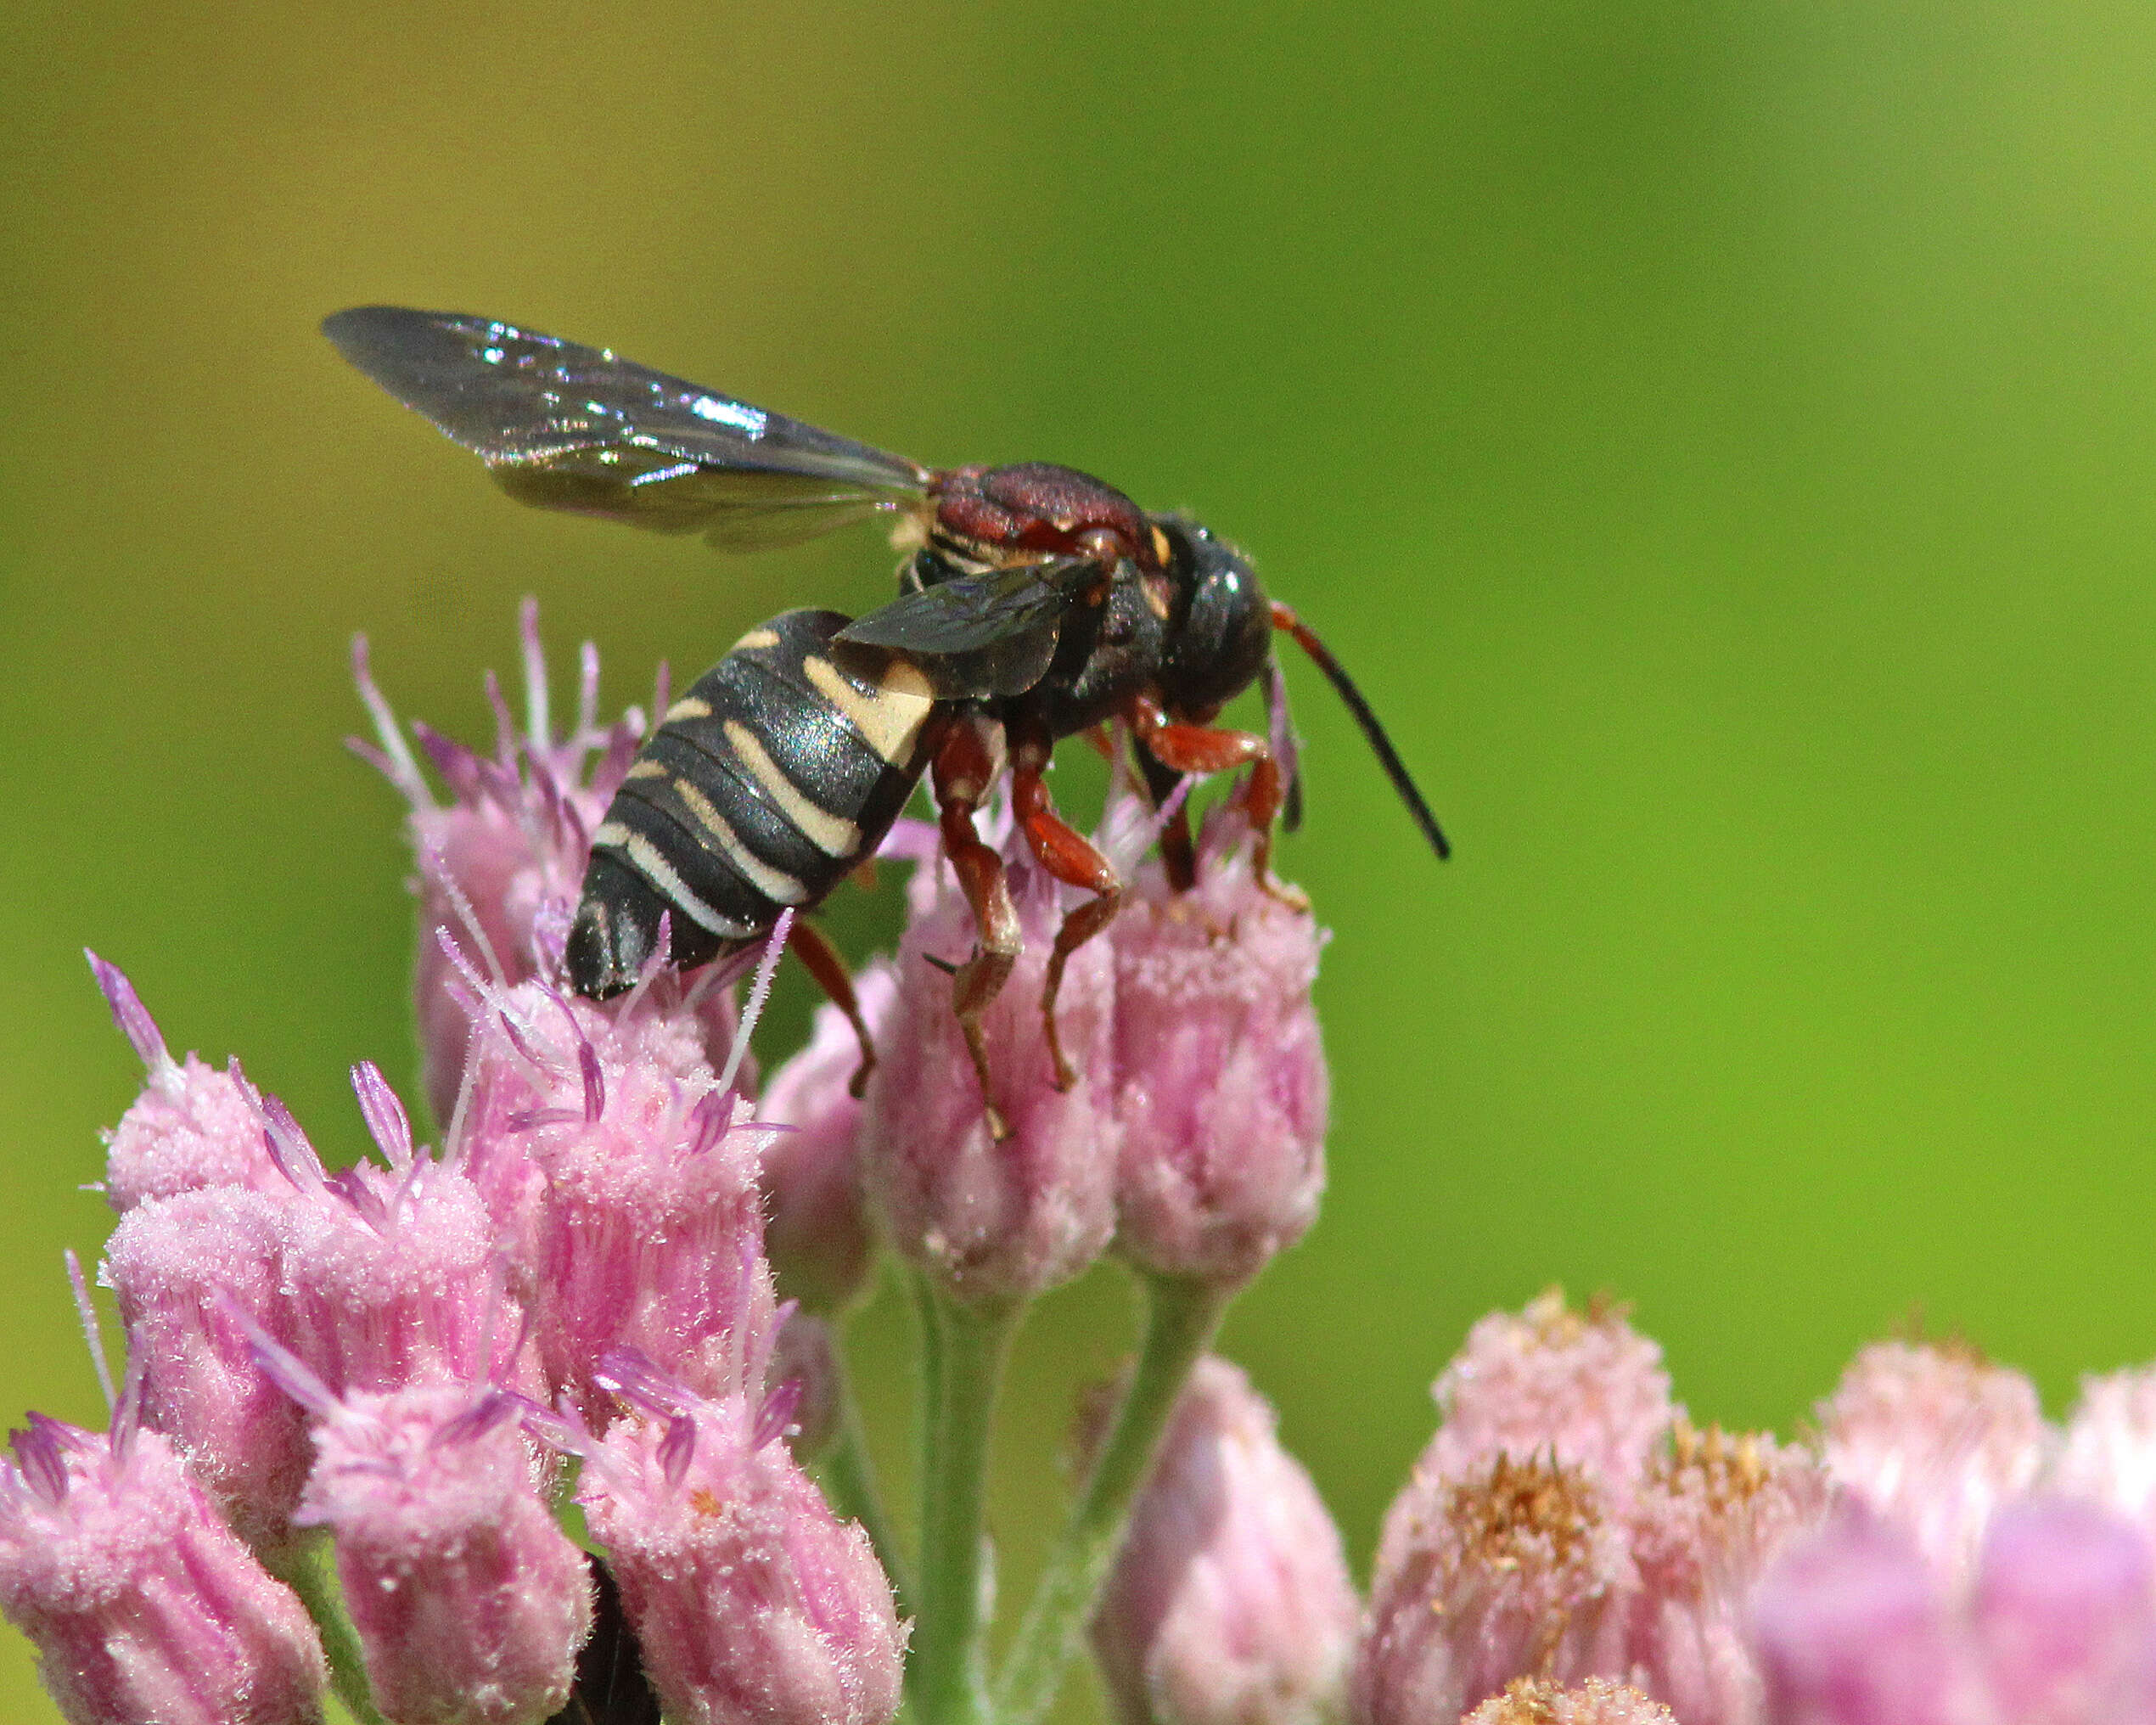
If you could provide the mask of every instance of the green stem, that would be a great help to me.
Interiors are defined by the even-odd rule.
[[[364,1672],[363,1656],[332,1567],[334,1545],[328,1537],[317,1535],[307,1537],[289,1554],[269,1565],[274,1574],[293,1589],[317,1627],[328,1660],[332,1689],[357,1725],[388,1725],[373,1704]]]
[[[987,1717],[983,1644],[983,1536],[987,1464],[996,1395],[1019,1307],[1001,1302],[976,1306],[960,1304],[936,1288],[926,1298],[936,1340],[929,1355],[928,1429],[923,1479],[922,1541],[917,1617],[907,1673],[916,1716],[926,1725],[983,1725]]]
[[[1030,1725],[1053,1705],[1066,1665],[1118,1550],[1130,1509],[1148,1473],[1163,1430],[1190,1368],[1214,1336],[1234,1290],[1194,1281],[1148,1276],[1144,1338],[1137,1362],[1111,1430],[1068,1521],[1050,1554],[997,1687],[993,1715],[1000,1725]]]
[[[839,1432],[831,1452],[823,1458],[819,1469],[828,1500],[837,1515],[860,1522],[890,1582],[901,1616],[913,1615],[912,1587],[884,1506],[850,1377],[841,1359],[838,1363]]]

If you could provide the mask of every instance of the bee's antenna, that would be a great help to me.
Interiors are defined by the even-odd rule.
[[[1276,601],[1271,605],[1274,628],[1292,636],[1335,688],[1365,734],[1384,771],[1440,861],[1450,857],[1451,847],[1376,716],[1357,688],[1332,655],[1290,608]]]

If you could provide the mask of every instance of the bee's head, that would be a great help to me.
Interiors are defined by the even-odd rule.
[[[1167,514],[1154,520],[1171,548],[1171,577],[1176,589],[1160,673],[1163,703],[1176,719],[1204,722],[1255,681],[1271,655],[1271,604],[1249,565],[1236,549],[1187,517]]]

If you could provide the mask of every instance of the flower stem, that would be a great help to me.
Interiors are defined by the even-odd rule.
[[[841,1517],[860,1522],[890,1582],[901,1615],[909,1618],[915,1613],[909,1573],[898,1548],[883,1503],[851,1379],[841,1358],[838,1367],[839,1430],[834,1446],[821,1464],[820,1473],[833,1510]]]
[[[1019,1307],[1006,1301],[967,1306],[933,1286],[926,1295],[926,1312],[935,1339],[929,1350],[928,1419],[923,1481],[922,1539],[917,1619],[907,1674],[915,1715],[925,1725],[981,1725],[987,1717],[983,1646],[983,1530],[988,1455],[996,1395]]]
[[[1210,1343],[1234,1290],[1189,1279],[1145,1277],[1145,1332],[1138,1360],[1109,1433],[1062,1534],[1053,1548],[997,1688],[994,1714],[1000,1725],[1030,1725],[1044,1715],[1055,1699],[1065,1666],[1118,1551],[1130,1509],[1148,1472],[1163,1430],[1192,1364]]]
[[[357,1725],[388,1725],[373,1702],[364,1672],[363,1656],[332,1567],[333,1544],[325,1536],[308,1537],[297,1548],[272,1565],[272,1572],[293,1589],[318,1630],[329,1665],[331,1688]]]

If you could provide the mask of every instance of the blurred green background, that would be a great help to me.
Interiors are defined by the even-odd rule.
[[[138,1079],[78,956],[86,942],[129,969],[176,1046],[243,1058],[330,1147],[357,1148],[345,1068],[363,1056],[412,1075],[398,805],[339,745],[362,721],[344,666],[357,628],[401,711],[484,736],[481,667],[513,666],[515,600],[536,593],[556,650],[598,639],[612,711],[787,603],[872,604],[891,559],[870,531],[755,560],[513,508],[465,458],[341,365],[314,330],[325,312],[369,300],[488,312],[592,341],[930,461],[1066,460],[1232,536],[1333,643],[1390,723],[1459,847],[1435,868],[1322,683],[1291,666],[1311,769],[1310,824],[1285,855],[1335,932],[1322,990],[1337,1080],[1332,1191],[1321,1225],[1243,1301],[1228,1329],[1361,1553],[1431,1420],[1424,1388],[1475,1315],[1556,1281],[1632,1298],[1698,1418],[1790,1424],[1859,1343],[1918,1308],[2069,1398],[2077,1373],[2156,1355],[2151,1281],[2155,464],[2156,18],[2144,4],[1468,0],[1422,6],[1009,7],[169,6],[18,0],[0,13],[0,270],[8,404],[0,419],[0,1270],[9,1353],[0,1407],[99,1418],[58,1260],[103,1238],[98,1142]],[[1017,1366],[994,1515],[1013,1597],[1038,1550],[1070,1391],[1123,1346],[1124,1290],[1105,1273],[1046,1304]],[[904,1319],[886,1297],[856,1327],[873,1413],[902,1458]],[[0,1717],[48,1719],[13,1636],[0,1638]],[[839,924],[857,948],[883,912],[851,905]]]

